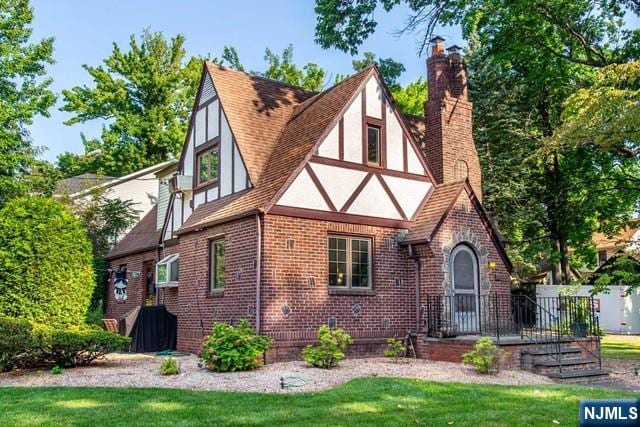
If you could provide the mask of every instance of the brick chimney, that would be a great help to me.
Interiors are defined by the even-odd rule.
[[[472,103],[468,101],[466,67],[460,55],[460,47],[453,45],[445,51],[444,38],[436,37],[431,40],[432,48],[431,56],[427,60],[428,88],[428,98],[425,105],[426,139],[422,148],[439,184],[468,178],[477,197],[482,201],[481,171],[479,161],[472,134]]]

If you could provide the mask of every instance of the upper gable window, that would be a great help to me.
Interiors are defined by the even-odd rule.
[[[367,163],[372,164],[379,166],[381,165],[381,152],[380,135],[381,131],[380,127],[369,125],[367,127]]]
[[[197,158],[197,174],[198,180],[197,184],[200,185],[214,182],[218,179],[219,171],[219,145],[217,144],[211,148],[198,153]]]

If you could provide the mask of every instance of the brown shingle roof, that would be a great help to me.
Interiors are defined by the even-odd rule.
[[[623,247],[630,243],[636,231],[640,230],[640,218],[632,219],[632,224],[620,230],[618,234],[610,237],[602,233],[597,232],[593,234],[592,239],[594,243],[599,250],[617,248]]]
[[[249,173],[251,182],[255,183],[259,181],[267,163],[267,159],[275,146],[295,107],[316,93],[305,89],[293,87],[276,81],[255,76],[216,65],[212,63],[207,63],[207,68],[211,76],[222,106]]]
[[[156,230],[157,205],[155,205],[127,235],[111,249],[105,258],[109,260],[153,249],[157,247],[159,243],[161,232]]]
[[[436,186],[432,194],[416,218],[413,225],[403,241],[407,242],[430,241],[434,234],[446,215],[452,207],[465,186],[465,181],[457,181]]]
[[[222,105],[229,118],[234,134],[239,142],[240,137],[231,118],[243,128],[239,133],[247,136],[251,133],[260,132],[270,143],[257,145],[259,140],[252,139],[239,148],[245,160],[249,162],[248,155],[262,154],[259,161],[253,160],[254,169],[259,177],[254,188],[199,206],[182,226],[177,234],[181,234],[239,216],[266,210],[297,169],[303,166],[307,156],[311,155],[314,147],[337,118],[372,71],[369,67],[335,86],[300,103],[294,103],[294,99],[282,102],[275,100],[273,92],[266,95],[259,93],[249,97],[236,96],[235,91],[229,89],[218,92]],[[254,92],[264,87],[258,82],[265,79],[237,72],[228,74],[219,67],[213,66],[212,76],[216,79],[224,79],[233,74],[232,78],[237,86],[236,90],[245,90],[250,86]],[[264,124],[257,125],[243,117],[246,113],[250,116],[262,116],[265,102],[271,105],[279,105],[276,120],[271,124],[269,116],[262,117]],[[271,91],[273,87],[273,81],[267,80],[266,90]],[[282,91],[286,94],[290,87],[282,85]],[[289,111],[287,117],[283,118],[285,110]],[[214,80],[217,89],[221,85]],[[256,103],[255,96],[262,101]],[[249,129],[261,126],[263,129]],[[273,124],[279,123],[280,129]]]

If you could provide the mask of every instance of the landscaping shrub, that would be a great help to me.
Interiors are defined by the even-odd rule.
[[[329,369],[336,366],[340,361],[344,359],[344,351],[348,345],[353,342],[351,336],[341,329],[331,329],[326,325],[322,325],[318,331],[318,337],[320,341],[320,345],[316,346],[309,345],[303,350],[302,355],[304,360],[314,366],[321,368]]]
[[[490,338],[484,337],[478,340],[474,346],[474,350],[463,355],[463,363],[467,365],[471,365],[475,367],[476,372],[481,374],[498,373],[500,370],[503,360],[507,353],[498,347],[494,345]]]
[[[95,283],[92,265],[92,247],[82,226],[76,217],[57,201],[41,197],[26,197],[9,201],[0,210],[0,275],[2,279],[0,295],[0,316],[22,318],[55,327],[83,324]]]
[[[236,371],[255,369],[263,365],[263,358],[271,340],[270,338],[257,335],[246,320],[242,320],[237,328],[224,322],[215,322],[211,334],[204,339],[201,356],[202,361],[208,369],[219,372]]]
[[[56,365],[54,365],[51,369],[52,376],[53,375],[58,375],[62,373],[63,371],[63,370],[60,366]]]
[[[46,353],[46,347],[50,336],[50,332],[49,328],[36,324],[24,319],[17,319],[0,317],[0,371],[9,371],[16,368],[23,368],[43,365]]]
[[[108,353],[125,350],[129,345],[132,339],[109,331],[94,329],[85,329],[83,330],[54,330],[51,335],[51,340],[49,350],[49,354],[52,360],[57,364],[63,367],[71,367],[87,365]]]
[[[169,357],[163,361],[160,367],[160,375],[176,375],[180,373],[180,365],[178,361],[171,357]]]
[[[71,367],[88,364],[108,353],[126,349],[130,343],[130,338],[102,330],[90,329],[61,330],[22,319],[0,318],[0,371],[7,371],[17,368],[27,368],[56,365],[60,367]]]
[[[385,349],[384,354],[385,357],[392,358],[397,364],[398,359],[404,355],[405,351],[404,345],[402,340],[399,340],[395,338],[390,338],[386,340],[387,344],[387,349]]]

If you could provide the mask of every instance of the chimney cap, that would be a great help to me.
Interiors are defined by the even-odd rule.
[[[463,49],[463,48],[457,45],[453,45],[446,49],[447,52],[452,53],[457,53],[461,50]]]
[[[435,44],[441,44],[445,42],[446,41],[443,37],[439,36],[434,36],[430,41],[430,43]]]

